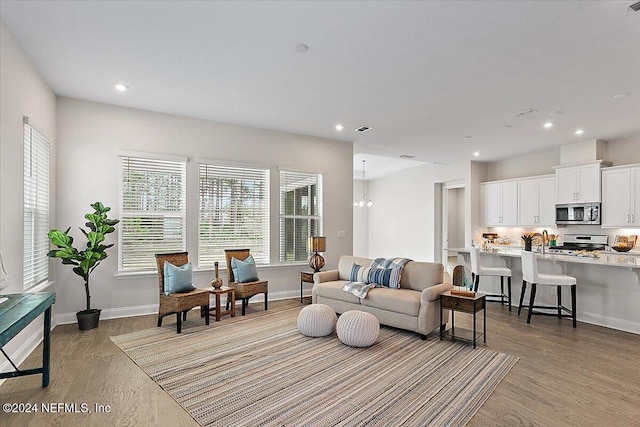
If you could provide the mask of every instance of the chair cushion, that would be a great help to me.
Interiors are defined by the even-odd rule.
[[[479,275],[482,276],[502,276],[507,277],[511,276],[511,271],[509,268],[501,267],[487,267],[481,266],[480,268]]]
[[[538,273],[539,285],[553,285],[566,286],[575,285],[577,282],[575,277],[564,275],[552,274],[548,274]]]
[[[172,293],[186,292],[194,290],[195,288],[192,283],[192,264],[188,263],[178,267],[166,261],[164,262],[164,291],[166,295],[170,295]]]
[[[231,260],[231,264],[235,280],[235,282],[243,283],[257,281],[258,277],[254,259],[250,254],[244,261],[233,258]]]

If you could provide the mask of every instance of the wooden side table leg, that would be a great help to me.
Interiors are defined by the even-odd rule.
[[[215,316],[216,321],[220,321],[221,317],[221,295],[220,293],[216,293],[215,296],[216,299]]]

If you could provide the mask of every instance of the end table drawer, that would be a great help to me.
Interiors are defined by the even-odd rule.
[[[314,273],[301,272],[301,280],[304,282],[310,283],[314,283],[314,281],[313,277]]]
[[[474,301],[470,299],[457,298],[453,298],[448,296],[442,296],[442,309],[450,309],[462,312],[473,313],[484,309],[484,299],[476,302],[474,311]]]

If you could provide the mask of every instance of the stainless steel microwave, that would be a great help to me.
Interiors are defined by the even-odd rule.
[[[580,204],[556,204],[556,224],[561,225],[567,225],[594,224],[598,225],[601,224],[600,207],[600,203],[584,203]]]

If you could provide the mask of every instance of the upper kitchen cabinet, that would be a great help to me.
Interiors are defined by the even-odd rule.
[[[517,203],[518,197],[518,186],[516,181],[505,181],[503,182],[494,182],[481,184],[481,198],[483,205],[482,210],[483,214],[483,226],[513,226],[517,225],[517,219],[518,207]]]
[[[560,166],[556,167],[555,173],[556,203],[570,203],[601,202],[601,169],[602,161],[597,161],[578,165],[568,166]]]
[[[518,180],[518,225],[522,226],[541,227],[555,227],[555,221],[554,179],[554,176],[551,175],[542,177],[535,177]]]
[[[602,227],[636,227],[640,226],[640,165],[634,165],[609,168],[602,170]]]

